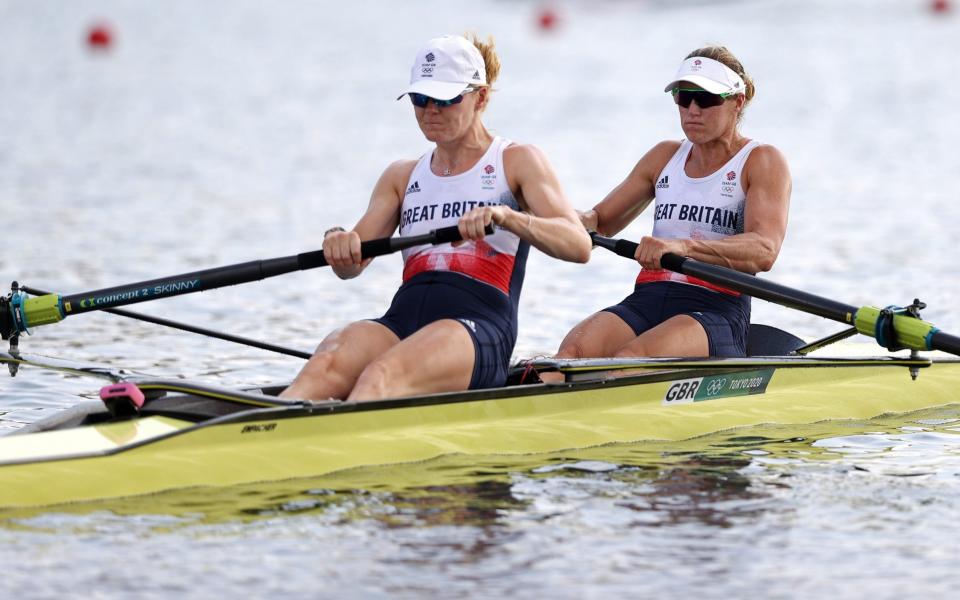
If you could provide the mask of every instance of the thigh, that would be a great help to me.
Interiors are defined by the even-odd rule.
[[[329,334],[319,345],[316,351],[303,368],[294,381],[280,396],[287,397],[311,399],[346,398],[362,372],[368,365],[400,342],[399,338],[388,327],[373,321],[359,321],[350,324]]]
[[[672,317],[643,333],[624,345],[616,351],[615,355],[621,357],[704,357],[709,355],[709,341],[705,329],[696,319],[689,315],[684,314]]]
[[[709,343],[709,356],[730,357],[741,357],[746,356],[746,349],[749,326],[749,321],[741,318],[737,314],[704,311],[691,313],[691,316],[699,322],[706,332]]]
[[[375,359],[361,375],[349,398],[351,400],[360,401],[464,390],[469,388],[473,372],[476,351],[473,340],[463,323],[450,319],[442,319],[426,325]]]
[[[636,337],[632,327],[625,322],[620,316],[608,311],[602,311],[589,316],[570,331],[564,339],[556,356],[560,358],[584,358],[611,357],[622,347]]]

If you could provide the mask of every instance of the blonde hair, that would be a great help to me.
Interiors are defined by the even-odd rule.
[[[496,52],[494,39],[492,35],[487,36],[486,41],[482,41],[474,32],[463,34],[479,51],[484,61],[487,86],[491,88],[490,91],[493,91],[492,86],[499,74],[501,66],[499,57]]]
[[[747,74],[742,64],[736,56],[727,48],[723,46],[713,45],[715,46],[708,46],[695,50],[688,54],[686,58],[703,57],[718,61],[725,65],[739,75],[743,80],[745,84],[745,102],[743,108],[744,110],[753,98],[756,92],[755,84],[751,76]],[[738,116],[738,121],[742,118],[743,109]]]

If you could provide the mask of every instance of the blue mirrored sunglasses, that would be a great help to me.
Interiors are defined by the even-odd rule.
[[[469,88],[457,96],[448,100],[439,100],[423,94],[415,93],[409,93],[408,95],[410,98],[413,105],[419,108],[425,108],[428,102],[433,102],[436,107],[442,108],[461,103],[464,95],[476,91],[477,88]]]

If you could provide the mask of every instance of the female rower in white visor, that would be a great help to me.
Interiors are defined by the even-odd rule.
[[[642,267],[632,294],[620,303],[587,317],[566,336],[557,354],[558,358],[619,357],[745,356],[750,316],[750,297],[660,268],[660,258],[668,252],[752,274],[769,270],[777,259],[786,230],[791,183],[787,162],[777,149],[743,136],[738,128],[745,108],[755,94],[755,86],[737,58],[725,47],[709,47],[691,51],[666,89],[676,103],[685,140],[660,142],[644,155],[625,179],[591,210],[580,214],[584,226],[608,237],[618,233],[655,200],[653,235],[641,238],[635,257]]]
[[[457,36],[432,39],[417,53],[411,72],[410,85],[399,98],[409,97],[421,132],[436,146],[416,160],[400,160],[388,166],[375,186],[368,208],[351,232],[335,227],[324,234],[323,253],[339,278],[358,276],[371,261],[361,259],[360,241],[389,236],[396,230],[405,237],[456,224],[465,242],[404,249],[403,282],[387,312],[380,318],[352,323],[324,338],[317,350],[283,396],[307,399],[340,398],[359,401],[504,385],[517,333],[517,308],[529,245],[564,261],[587,262],[591,243],[544,155],[534,146],[513,143],[488,131],[481,120],[501,65],[492,44]],[[483,232],[490,223],[498,227],[491,236]]]

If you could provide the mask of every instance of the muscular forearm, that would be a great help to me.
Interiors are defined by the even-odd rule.
[[[685,256],[704,262],[725,266],[742,272],[753,273],[768,271],[772,268],[780,249],[780,243],[767,237],[754,233],[746,233],[732,236],[719,240],[685,240]]]
[[[580,224],[563,217],[540,217],[524,212],[512,211],[504,225],[521,238],[548,255],[563,260],[574,262],[584,263],[588,261],[592,244],[585,230]]]
[[[605,207],[603,202],[590,211],[581,214],[581,220],[586,228],[588,220],[593,226],[588,228],[606,236],[614,236],[625,228],[645,210],[650,203],[650,199],[643,202],[636,203],[624,210],[616,211]]]

